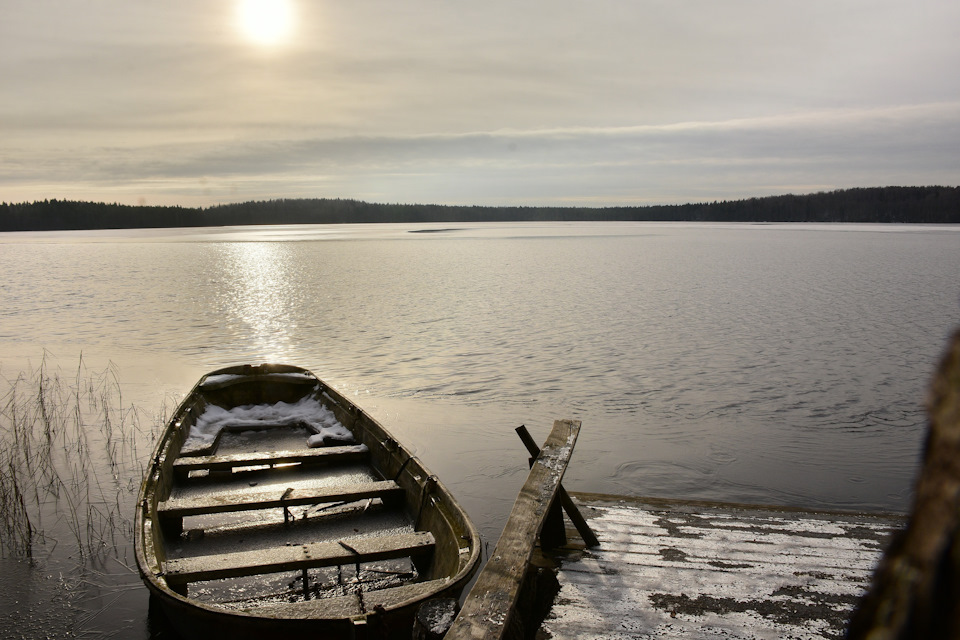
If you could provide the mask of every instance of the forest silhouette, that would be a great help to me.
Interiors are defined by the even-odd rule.
[[[24,203],[0,203],[0,231],[34,231],[190,227],[280,224],[304,224],[549,221],[636,221],[761,222],[960,223],[960,187],[927,186],[858,188],[803,195],[783,195],[736,200],[670,205],[603,207],[524,207],[456,206],[428,204],[381,204],[349,199],[278,199],[192,208],[177,206],[140,206],[54,199]]]

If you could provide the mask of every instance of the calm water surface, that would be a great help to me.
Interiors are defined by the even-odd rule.
[[[905,510],[922,435],[924,389],[948,334],[960,317],[960,226],[791,225],[607,223],[589,224],[306,226],[81,233],[0,234],[0,374],[9,379],[38,365],[42,355],[66,368],[113,362],[127,402],[157,413],[185,393],[203,372],[231,363],[272,360],[300,364],[350,395],[407,443],[452,488],[492,544],[526,475],[526,455],[512,428],[524,423],[541,440],[555,418],[580,418],[583,428],[565,484],[575,490],[835,508]],[[124,614],[84,623],[96,632],[148,635],[145,590],[123,591]]]

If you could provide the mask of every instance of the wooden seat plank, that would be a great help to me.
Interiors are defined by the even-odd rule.
[[[433,596],[451,583],[449,577],[433,580],[408,584],[362,592],[363,607],[357,594],[257,606],[249,610],[257,615],[288,619],[344,617],[357,616],[372,611],[375,607],[394,608],[406,602],[421,600]]]
[[[250,492],[206,495],[192,498],[171,499],[159,504],[157,508],[158,515],[166,519],[179,518],[191,516],[303,505],[360,500],[368,498],[388,498],[402,493],[402,489],[392,480],[344,486],[325,487],[305,489],[279,489],[269,492]]]
[[[184,584],[192,582],[254,575],[399,558],[431,552],[435,545],[434,536],[428,532],[414,532],[397,535],[351,539],[343,543],[338,541],[314,543],[168,560],[165,564],[164,575],[169,584]]]
[[[369,449],[364,445],[354,445],[295,450],[243,453],[224,455],[194,456],[183,456],[176,459],[172,465],[179,473],[205,469],[213,471],[232,469],[237,467],[297,463],[337,463],[361,461],[369,457]]]
[[[269,373],[253,372],[244,374],[210,375],[204,377],[200,385],[204,391],[216,390],[239,384],[248,383],[261,384],[265,382],[273,382],[285,384],[297,384],[309,386],[318,385],[322,387],[322,383],[313,376],[300,372],[275,372]]]

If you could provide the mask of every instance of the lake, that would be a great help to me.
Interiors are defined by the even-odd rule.
[[[148,456],[154,427],[204,372],[232,363],[274,361],[303,365],[358,403],[398,436],[449,486],[493,545],[526,474],[526,452],[512,430],[522,423],[541,441],[556,418],[578,418],[584,424],[565,483],[571,490],[838,509],[906,511],[924,427],[924,389],[960,313],[960,226],[915,225],[619,223],[515,223],[451,225],[350,225],[0,234],[0,373],[9,382],[43,368],[71,381],[107,370],[119,407],[137,406],[139,442],[122,463],[104,471],[116,476],[118,515],[131,520],[139,469],[133,458]],[[33,634],[25,612],[47,615],[46,624],[103,636],[162,636],[122,539],[98,565],[70,572],[69,533],[47,518],[49,538],[32,569],[6,555],[0,575],[0,631]],[[70,607],[50,604],[66,591]]]

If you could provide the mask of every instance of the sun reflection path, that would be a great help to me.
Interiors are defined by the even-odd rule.
[[[226,317],[228,337],[241,344],[234,345],[242,352],[263,360],[283,362],[293,354],[292,339],[297,327],[295,308],[300,302],[302,291],[299,287],[298,268],[286,243],[232,243],[225,246],[225,286],[221,294],[220,306]]]

